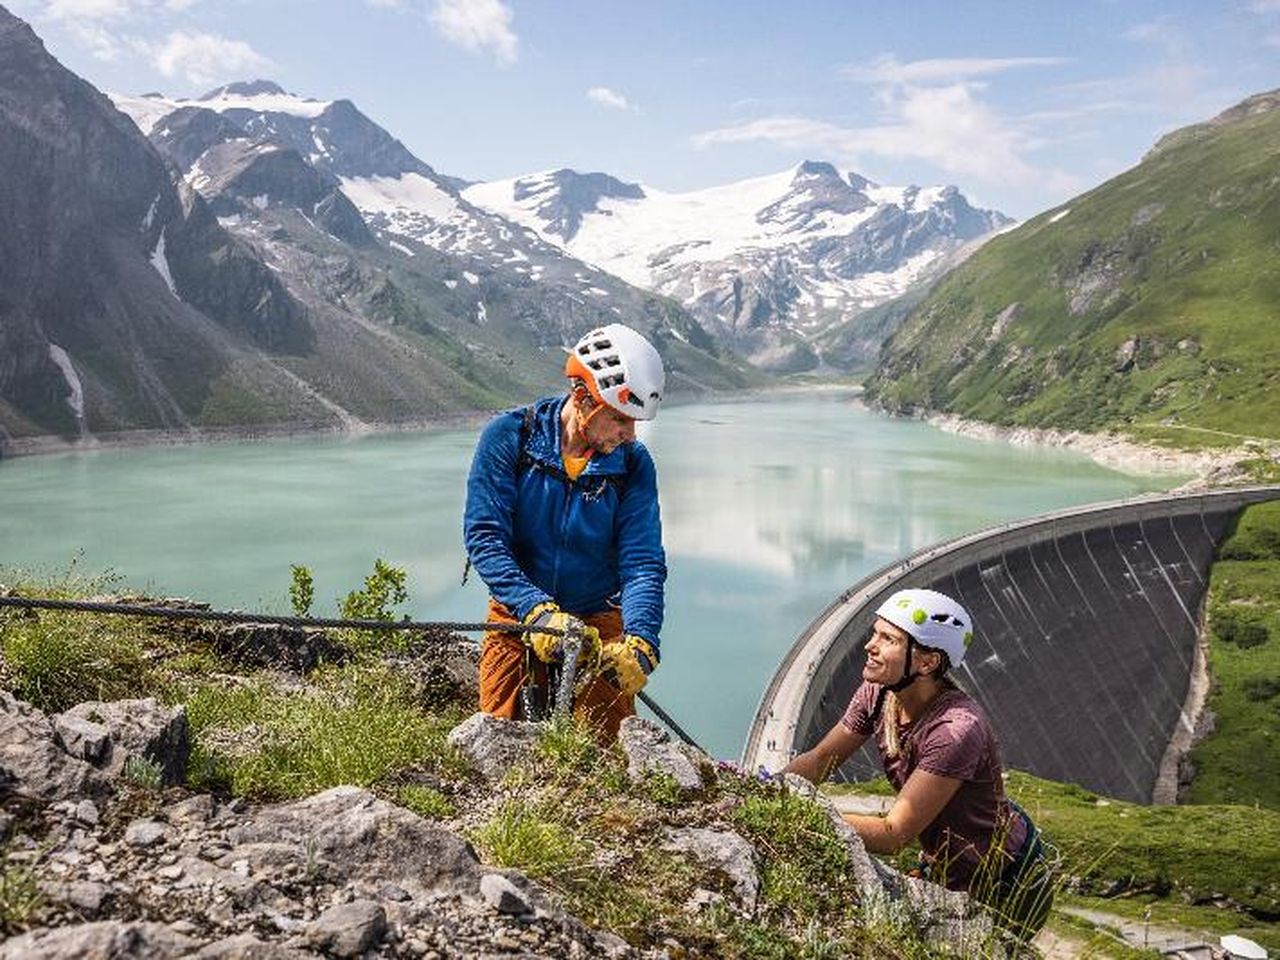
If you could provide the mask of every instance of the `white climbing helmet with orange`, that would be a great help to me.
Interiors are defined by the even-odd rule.
[[[662,361],[657,351],[645,337],[626,325],[613,323],[592,330],[582,337],[569,353],[564,373],[567,377],[581,379],[596,400],[633,419],[652,420],[657,414],[665,388],[665,374]]]
[[[951,667],[959,666],[973,638],[973,621],[963,606],[944,594],[929,589],[904,589],[894,593],[876,610],[876,615],[903,630],[920,646],[940,650],[947,654]]]

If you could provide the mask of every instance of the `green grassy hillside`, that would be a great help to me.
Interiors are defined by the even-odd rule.
[[[1280,91],[1251,98],[1213,121],[1170,135],[1135,168],[993,240],[939,283],[888,342],[867,393],[892,410],[934,409],[1002,424],[1085,429],[1121,428],[1142,438],[1145,432],[1200,447],[1208,430],[1265,438],[1280,438]]]
[[[1242,803],[1280,810],[1280,591],[1280,502],[1252,506],[1243,513],[1232,536],[1224,543],[1211,573],[1207,610],[1210,629],[1209,660],[1212,688],[1206,707],[1214,717],[1214,732],[1192,750],[1190,758],[1195,773],[1185,798],[1194,803]]]

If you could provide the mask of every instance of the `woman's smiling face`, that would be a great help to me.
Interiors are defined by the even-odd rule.
[[[885,685],[895,683],[906,674],[909,636],[905,631],[882,618],[877,618],[870,636],[865,645],[867,656],[862,675],[864,680]]]

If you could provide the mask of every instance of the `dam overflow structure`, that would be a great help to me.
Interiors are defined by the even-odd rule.
[[[1202,604],[1215,551],[1241,510],[1249,504],[1280,498],[1280,486],[1144,497],[1065,510],[967,535],[923,550],[858,582],[822,612],[791,647],[765,692],[748,735],[742,761],[750,768],[780,769],[792,756],[814,745],[838,721],[861,680],[864,646],[880,603],[898,588],[927,587],[956,597],[975,619],[975,638],[962,664],[949,675],[986,708],[999,738],[1005,766],[1055,780],[1072,782],[1111,797],[1150,803],[1173,735],[1194,721],[1185,710],[1193,672],[1205,670],[1199,640]],[[881,773],[873,744],[868,744],[831,775],[836,780],[865,780]]]

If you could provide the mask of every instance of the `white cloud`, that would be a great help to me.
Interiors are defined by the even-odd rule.
[[[48,0],[45,7],[45,14],[52,19],[68,22],[76,26],[84,26],[86,21],[123,21],[153,14],[158,8],[173,11],[183,11],[197,4],[201,0]]]
[[[500,63],[510,63],[516,60],[518,39],[511,28],[512,10],[500,0],[437,0],[429,18],[438,31],[449,41],[472,51],[490,49]]]
[[[49,0],[45,13],[53,19],[67,21],[73,23],[81,23],[86,20],[96,21],[125,19],[134,13],[137,6],[136,0]]]
[[[174,31],[161,44],[150,47],[149,52],[154,66],[166,77],[181,75],[193,83],[205,84],[273,67],[272,62],[243,41],[228,39],[215,34]]]
[[[1187,51],[1189,45],[1183,32],[1170,16],[1162,16],[1153,20],[1135,25],[1126,30],[1122,36],[1126,39],[1163,47],[1167,56],[1174,58],[1182,57]]]
[[[601,86],[588,88],[586,95],[591,101],[613,109],[628,110],[632,108],[625,96],[607,87]]]
[[[870,83],[905,84],[924,84],[964,80],[971,77],[986,76],[1024,67],[1057,65],[1070,62],[1067,57],[970,58],[931,59],[900,63],[891,54],[877,58],[867,66],[851,65],[841,71],[851,78]]]
[[[976,177],[991,182],[1028,183],[1047,175],[1033,168],[1020,156],[1034,144],[975,97],[969,84],[952,85],[883,92],[888,115],[884,123],[862,127],[845,127],[805,117],[777,116],[701,133],[693,139],[696,146],[757,141],[771,142],[790,149],[814,152],[857,167],[864,156],[925,160],[952,174]]]

